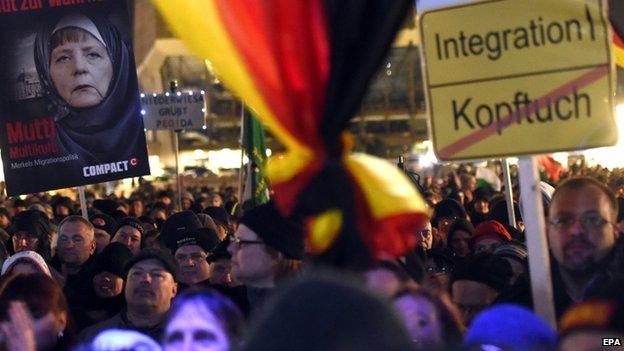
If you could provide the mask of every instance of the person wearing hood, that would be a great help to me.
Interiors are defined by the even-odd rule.
[[[453,258],[460,260],[466,259],[471,254],[472,248],[472,240],[474,236],[475,229],[469,220],[462,219],[458,219],[449,227],[447,236],[448,248]]]
[[[52,277],[48,266],[44,259],[37,253],[33,251],[22,251],[11,256],[2,264],[1,276],[17,274],[31,274],[40,273]]]
[[[458,202],[450,198],[446,198],[434,206],[434,213],[431,221],[433,226],[438,229],[438,234],[442,241],[439,245],[443,246],[447,246],[447,235],[449,227],[458,219],[468,219],[467,214],[463,206]]]
[[[124,245],[120,243],[110,243],[102,252],[95,257],[92,268],[92,276],[90,290],[90,298],[85,300],[85,306],[79,306],[75,315],[78,329],[82,329],[86,327],[110,318],[118,313],[125,307],[126,303],[123,291],[125,279],[124,269],[126,264],[133,256],[132,252]]]
[[[101,253],[108,244],[109,244],[117,226],[115,219],[110,216],[103,213],[93,214],[88,220],[93,224],[96,242],[96,253]]]
[[[485,253],[492,254],[496,248],[504,243],[511,242],[513,238],[504,225],[497,221],[493,220],[489,220],[481,223],[475,229],[472,241],[473,254]]]
[[[227,236],[231,234],[232,230],[229,221],[229,217],[227,213],[223,207],[209,206],[204,209],[202,213],[209,215],[213,220],[217,226],[218,230],[218,233],[220,240],[224,240]]]
[[[54,216],[54,220],[56,224],[60,223],[63,219],[71,215],[75,214],[75,211],[73,202],[70,198],[65,196],[62,196],[55,199],[52,203],[53,212]]]
[[[77,154],[80,176],[84,166],[129,159],[147,160],[144,131],[139,112],[138,84],[134,70],[134,59],[130,46],[111,23],[104,18],[75,13],[59,17],[53,17],[41,27],[35,38],[34,60],[44,96],[54,117],[59,147],[63,154]],[[149,171],[146,162],[139,162],[127,171],[127,176],[145,174]],[[94,181],[101,176],[93,176]]]
[[[182,209],[183,210],[190,210],[194,204],[195,200],[193,196],[189,191],[182,193],[181,201]]]
[[[14,217],[13,221],[11,241],[15,253],[23,251],[35,251],[47,261],[51,260],[51,224],[47,217],[41,212],[37,210],[27,210],[20,213]]]
[[[117,328],[135,330],[143,333],[157,340],[161,338],[165,325],[165,321],[173,299],[177,293],[177,276],[179,269],[175,260],[169,252],[146,248],[133,257],[126,263],[124,271],[125,275],[124,295],[126,300],[126,308],[112,317],[85,329],[78,336],[79,342],[90,342],[97,334],[106,329]]]

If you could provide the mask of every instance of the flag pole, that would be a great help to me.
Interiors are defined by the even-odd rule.
[[[240,137],[240,142],[239,142],[241,150],[240,162],[239,175],[238,199],[239,205],[242,201],[243,191],[243,172],[244,150],[244,139],[245,109],[245,105],[244,101],[241,101],[241,119],[240,126],[241,124]]]
[[[177,129],[172,131],[173,140],[175,156],[175,169],[176,177],[177,199],[176,204],[178,211],[182,211],[182,207],[181,203],[182,193],[181,179],[179,167],[179,137],[181,130]],[[170,81],[170,92],[175,95],[177,91],[177,81],[173,80],[175,81]]]
[[[81,214],[83,218],[88,220],[88,213],[86,200],[85,191],[85,187],[83,186],[78,186],[79,199],[81,208]]]

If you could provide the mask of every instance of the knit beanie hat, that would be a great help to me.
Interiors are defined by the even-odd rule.
[[[213,230],[218,233],[218,229],[217,226],[215,222],[208,214],[202,213],[196,213],[197,216],[203,228],[208,228]]]
[[[66,207],[69,211],[70,215],[75,213],[75,209],[73,201],[68,197],[64,196],[61,196],[52,201],[51,205],[54,210],[59,206],[61,206]]]
[[[528,256],[528,252],[526,246],[521,243],[512,241],[498,246],[493,252],[494,255],[500,257],[505,257],[514,259],[522,263],[527,261]]]
[[[156,223],[155,219],[149,216],[143,215],[145,216],[142,216],[138,217],[138,219],[141,223],[145,223],[152,224],[150,225],[156,226]]]
[[[504,197],[501,197],[496,200],[492,200],[492,203],[490,207],[490,212],[488,216],[488,220],[495,220],[505,225],[506,226],[510,226],[509,222],[507,208],[507,203]],[[514,200],[513,205],[515,217],[517,221],[522,221],[522,217],[519,205]]]
[[[475,281],[486,285],[499,292],[503,292],[507,287],[513,273],[510,263],[502,258],[488,254],[482,254],[471,257],[462,264],[456,266],[452,278],[452,283],[461,280]]]
[[[177,233],[176,241],[174,247],[172,247],[172,252],[175,253],[177,249],[183,246],[192,245],[196,245],[200,247],[208,254],[213,251],[220,241],[217,233],[207,228],[199,228],[192,232],[183,232]]]
[[[293,259],[302,259],[304,252],[304,243],[302,227],[296,223],[281,216],[271,202],[254,207],[245,212],[239,221],[239,224],[243,224],[254,232],[269,246],[284,254],[286,256]]]
[[[473,201],[485,201],[489,202],[492,197],[492,192],[490,188],[486,187],[478,187],[474,192],[473,197]]]
[[[143,249],[128,261],[125,266],[123,278],[126,280],[129,270],[136,264],[140,262],[145,260],[154,259],[160,262],[165,270],[172,274],[174,281],[178,282],[178,275],[179,267],[177,263],[172,254],[167,251],[161,250],[154,248],[147,248]]]
[[[93,207],[98,210],[102,212],[112,216],[112,213],[117,209],[118,205],[118,204],[115,200],[109,199],[97,199],[93,201]]]
[[[129,226],[139,231],[142,239],[144,235],[144,229],[141,223],[137,218],[131,217],[125,217],[123,218],[117,222],[117,226],[113,234],[113,235],[117,233],[121,228],[125,226]]]
[[[223,226],[227,228],[229,225],[229,220],[228,215],[226,211],[223,207],[211,206],[205,208],[202,212],[208,215],[214,220],[216,224]]]
[[[193,203],[195,200],[193,196],[190,192],[187,191],[182,193],[181,199],[187,199],[191,201]]]
[[[447,232],[447,242],[451,244],[453,237],[457,231],[462,230],[468,233],[472,236],[474,236],[475,229],[474,227],[468,220],[464,219],[458,219],[451,224]]]
[[[93,265],[93,276],[103,272],[108,272],[118,276],[125,280],[125,266],[132,257],[133,256],[131,250],[124,244],[117,242],[112,242],[105,247],[102,252],[96,255]]]
[[[41,273],[43,273],[51,277],[51,273],[47,264],[41,255],[33,251],[21,251],[11,256],[6,260],[4,262],[2,266],[1,275],[5,275],[14,265],[22,261],[27,261],[33,264],[40,269]]]
[[[475,244],[484,239],[496,239],[502,242],[508,242],[512,240],[512,236],[507,230],[504,225],[497,221],[493,220],[489,220],[479,224],[475,229],[474,235],[473,244]]]
[[[464,208],[458,201],[448,198],[446,198],[435,205],[433,217],[431,222],[434,227],[438,228],[438,221],[442,218],[467,218],[467,214]]]
[[[46,209],[42,204],[38,203],[33,203],[35,204],[31,204],[28,208],[30,210],[37,210],[47,215],[47,213]]]
[[[94,228],[100,229],[106,232],[111,236],[115,234],[118,225],[116,221],[110,216],[104,213],[99,213],[92,215],[88,220],[93,224]]]
[[[231,242],[229,238],[226,238],[226,239],[220,242],[212,251],[207,258],[207,261],[210,263],[216,262],[217,260],[224,259],[230,259],[231,255],[227,249]]]
[[[16,215],[13,220],[12,234],[19,232],[25,232],[35,236],[41,240],[44,236],[48,236],[51,229],[50,221],[45,214],[37,210],[26,210]]]
[[[557,344],[557,337],[555,331],[546,323],[529,310],[521,307],[509,304],[501,304],[485,310],[474,319],[464,338],[464,349],[471,349],[478,346],[490,345],[494,348],[512,351],[537,350],[543,351],[556,350]]]
[[[93,339],[89,345],[83,348],[78,348],[74,350],[86,351],[123,350],[135,350],[152,351],[161,350],[160,344],[151,337],[141,332],[134,330],[111,328],[107,328],[98,333]]]
[[[166,246],[174,253],[179,247],[187,245],[198,245],[209,254],[219,242],[218,235],[215,230],[208,228],[203,228],[199,218],[191,210],[186,210],[171,215],[164,223],[161,230],[161,236]]]

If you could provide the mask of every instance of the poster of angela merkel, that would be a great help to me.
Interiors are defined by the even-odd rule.
[[[143,124],[140,112],[139,92],[131,41],[131,31],[126,0],[75,1],[53,0],[12,0],[0,2],[0,146],[8,195],[23,194],[139,176],[149,174],[148,158]]]

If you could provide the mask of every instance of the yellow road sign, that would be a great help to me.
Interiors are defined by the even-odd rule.
[[[614,70],[610,35],[604,2],[600,0],[498,0],[475,3],[427,12],[419,16],[424,74],[434,151],[441,160],[458,160],[562,151],[612,145],[617,141],[617,130],[614,118]]]

